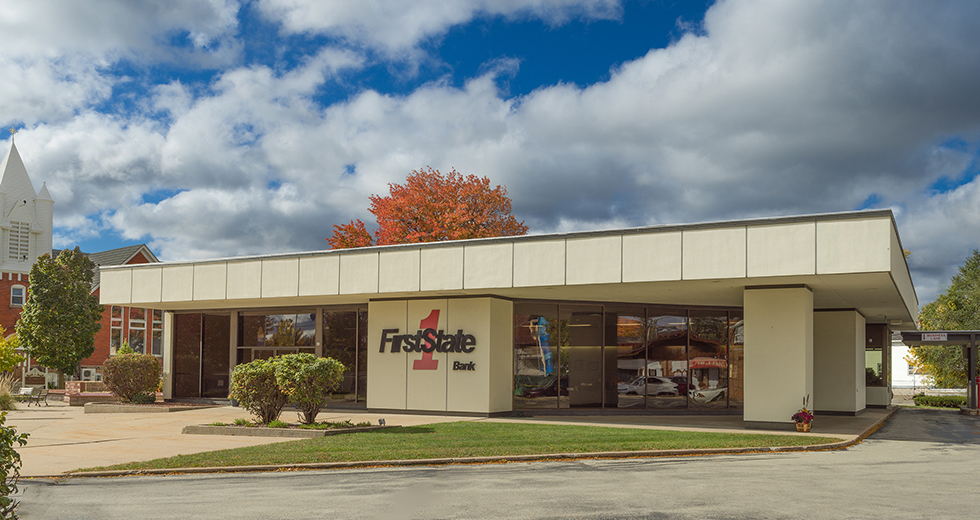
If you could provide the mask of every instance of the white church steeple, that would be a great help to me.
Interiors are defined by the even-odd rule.
[[[53,201],[44,184],[40,194],[36,192],[12,137],[10,147],[0,166],[0,228],[0,272],[29,273],[31,267],[38,256],[51,252],[53,236]]]

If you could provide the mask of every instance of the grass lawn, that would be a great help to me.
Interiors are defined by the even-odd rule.
[[[790,435],[740,434],[705,432],[690,432],[607,427],[465,421],[388,429],[193,454],[96,468],[85,470],[132,469],[161,469],[165,468],[310,463],[482,456],[682,449],[799,446],[837,442],[838,438]]]

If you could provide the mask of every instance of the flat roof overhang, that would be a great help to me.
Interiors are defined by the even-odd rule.
[[[495,296],[513,299],[556,300],[729,307],[742,307],[745,288],[805,286],[813,290],[815,310],[855,309],[870,323],[889,323],[893,329],[913,329],[918,305],[891,211],[875,211],[616,230],[405,245],[101,268],[101,302],[108,305],[137,305],[173,311],[251,309],[358,304],[375,300],[475,296]]]

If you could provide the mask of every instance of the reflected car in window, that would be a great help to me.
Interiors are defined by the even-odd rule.
[[[707,403],[727,399],[727,387],[718,387],[720,388],[708,389],[698,389],[694,388],[690,389],[689,394],[690,399],[699,403]]]
[[[638,394],[642,395],[644,392],[644,383],[646,383],[645,387],[646,395],[652,395],[656,396],[667,395],[680,395],[677,383],[662,377],[649,376],[649,377],[640,376],[629,382],[618,384],[618,393],[623,394]]]

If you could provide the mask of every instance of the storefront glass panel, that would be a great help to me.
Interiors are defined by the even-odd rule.
[[[226,398],[229,391],[229,352],[231,325],[230,315],[214,315],[204,314],[203,321],[202,361],[201,397]]]
[[[558,346],[560,335],[558,329],[558,305],[549,304],[517,303],[513,306],[515,311],[514,332],[514,409],[554,408],[558,407],[559,379]]]
[[[323,357],[329,357],[341,362],[345,368],[343,379],[336,393],[347,395],[356,395],[357,388],[357,364],[358,360],[357,351],[358,316],[357,310],[323,311]]]
[[[729,408],[740,409],[744,408],[744,322],[740,312],[729,311]]]
[[[645,395],[634,390],[634,381],[645,376],[646,368],[646,342],[645,309],[641,307],[626,307],[608,306],[605,310],[605,334],[606,338],[604,352],[605,368],[605,408],[643,408],[645,404]]]
[[[173,370],[173,397],[200,397],[200,386],[202,314],[177,314],[174,321]]]
[[[560,305],[560,328],[563,338],[560,344],[559,355],[562,391],[559,400],[559,407],[564,408],[590,407],[599,408],[603,402],[603,362],[602,351],[603,329],[603,315],[601,306]]]
[[[711,311],[691,310],[690,314],[689,355],[689,408],[694,409],[727,409],[728,393],[728,376],[727,347],[729,332],[727,311]]]
[[[647,359],[645,368],[646,376],[635,379],[630,385],[629,392],[646,396],[646,408],[651,409],[684,409],[687,405],[688,378],[687,341],[688,332],[687,319],[683,310],[661,307],[651,307],[647,309],[646,331]]]

